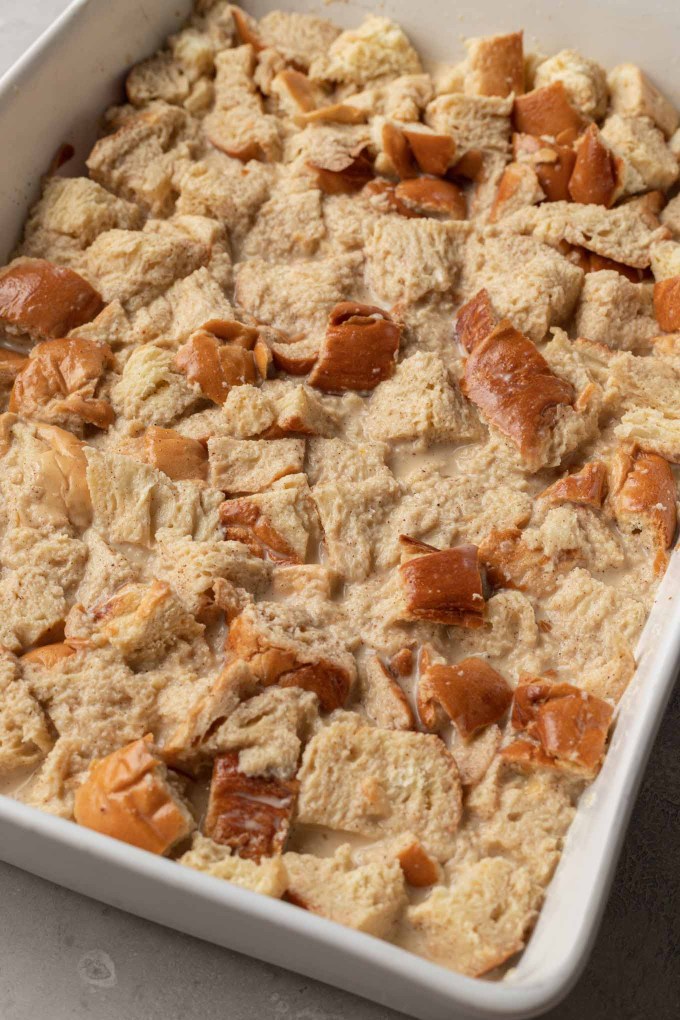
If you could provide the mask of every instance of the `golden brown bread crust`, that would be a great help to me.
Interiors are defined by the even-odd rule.
[[[432,177],[422,177],[402,181],[395,187],[394,194],[399,212],[403,206],[409,212],[419,215],[438,215],[448,219],[461,220],[465,219],[467,214],[467,204],[464,193],[452,182]]]
[[[578,471],[559,479],[547,488],[539,497],[544,502],[557,505],[564,503],[572,503],[597,509],[601,508],[607,491],[607,472],[606,465],[601,461],[592,461],[587,463]]]
[[[646,527],[651,529],[656,550],[655,571],[662,574],[667,562],[667,551],[672,544],[677,526],[677,502],[675,481],[669,463],[658,454],[637,450],[631,452],[620,450],[612,472],[610,500],[616,517],[621,525],[628,525],[633,528]]]
[[[188,810],[179,800],[165,778],[165,767],[154,748],[150,738],[143,738],[119,749],[91,766],[87,777],[76,793],[74,812],[76,821],[82,825],[157,854],[163,854],[188,835],[195,826]]]
[[[494,312],[490,297],[486,289],[482,289],[458,310],[455,323],[455,334],[456,338],[463,348],[469,353],[492,332],[498,323],[498,318]]]
[[[0,275],[0,320],[6,329],[14,334],[27,334],[33,341],[64,337],[73,329],[93,320],[105,305],[95,289],[75,271],[63,266],[58,266],[44,259],[22,259],[11,264]]]
[[[253,353],[237,340],[227,343],[220,343],[214,332],[205,329],[196,333],[179,349],[175,358],[175,364],[178,370],[184,374],[189,382],[197,385],[205,396],[216,404],[223,405],[232,386],[256,383],[260,379]]]
[[[368,391],[374,389],[379,383],[393,374],[399,347],[401,328],[382,308],[353,302],[342,302],[334,307],[330,314],[327,329],[316,364],[309,377],[309,384],[325,392],[343,392],[349,390]]]
[[[207,479],[208,461],[207,450],[204,445],[196,440],[181,435],[175,430],[151,425],[145,432],[142,442],[142,458],[144,462],[162,471],[173,480],[185,480],[192,479],[203,480]]]
[[[344,705],[350,690],[351,678],[346,670],[340,665],[322,658],[312,662],[302,660],[292,648],[283,649],[266,643],[258,632],[254,630],[245,615],[241,614],[231,624],[227,640],[227,648],[237,658],[246,663],[258,681],[264,685],[297,686],[317,694],[321,708],[325,711],[331,711]]]
[[[521,740],[505,748],[503,754],[506,760],[516,764],[535,765],[579,771],[591,775],[596,772],[602,761],[613,710],[609,703],[568,683],[551,683],[545,680],[529,678],[520,683],[515,692],[512,715],[512,724],[515,729],[522,730],[539,743]]]
[[[107,428],[114,422],[115,414],[109,401],[93,396],[106,369],[111,366],[113,358],[109,345],[103,342],[74,337],[67,339],[51,339],[36,345],[28,362],[17,376],[10,397],[9,410],[38,419],[48,415],[47,420],[64,417],[74,417],[101,428]]]
[[[657,281],[654,286],[654,308],[656,317],[661,328],[669,332],[680,330],[680,275],[665,280]]]
[[[548,201],[566,201],[570,200],[569,183],[577,156],[572,147],[543,139],[531,134],[515,132],[512,139],[514,160],[529,162],[535,170],[540,185]]]
[[[514,93],[517,97],[524,93],[524,81],[525,73],[523,43],[523,31],[502,35],[498,35],[472,40],[469,45],[468,65],[475,83],[475,95],[507,97]]]
[[[283,852],[290,827],[299,785],[297,781],[246,775],[239,770],[239,756],[236,751],[217,755],[214,761],[207,812],[203,830],[214,842],[231,847],[239,856],[256,861]]]
[[[224,502],[220,507],[220,520],[226,540],[243,542],[257,556],[274,560],[281,563],[302,563],[301,559],[285,540],[275,529],[263,509],[248,498],[236,498]]]
[[[461,388],[471,401],[477,405],[490,422],[513,441],[523,456],[530,458],[537,449],[554,422],[559,408],[573,405],[575,397],[573,385],[553,373],[546,361],[531,342],[514,328],[508,320],[503,320],[487,337],[476,345],[467,359]]]
[[[428,671],[428,679],[432,694],[465,739],[469,738],[477,731],[502,719],[512,701],[512,690],[504,678],[484,660],[476,657],[469,657],[453,665],[432,665]]]
[[[45,668],[50,668],[63,659],[71,656],[75,654],[75,649],[64,642],[58,642],[38,647],[27,652],[21,658],[21,662],[36,663]]]
[[[603,142],[597,127],[593,123],[584,133],[576,147],[576,159],[569,182],[569,194],[572,200],[584,204],[598,204],[609,208],[613,203],[620,189],[621,162]]]
[[[513,124],[517,132],[540,136],[548,136],[553,139],[565,132],[572,132],[572,141],[583,127],[583,119],[570,103],[565,88],[560,80],[551,84],[516,97],[513,106]]]
[[[308,165],[315,175],[317,187],[326,195],[351,194],[361,190],[374,176],[373,166],[365,148],[362,146],[331,166],[324,165],[320,162],[309,161]]]
[[[400,565],[399,570],[408,618],[470,628],[482,627],[485,610],[485,601],[477,547],[469,543],[448,549],[440,550],[423,545],[417,555]]]

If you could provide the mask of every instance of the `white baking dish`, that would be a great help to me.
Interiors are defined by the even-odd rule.
[[[680,598],[672,597],[680,582],[680,557],[675,554],[640,644],[638,672],[622,702],[611,747],[600,776],[583,798],[537,928],[516,969],[500,984],[461,977],[379,940],[360,934],[288,905],[242,890],[0,796],[0,858],[48,879],[150,919],[339,986],[426,1020],[477,1017],[527,1017],[541,1013],[563,996],[580,973],[596,932],[625,828],[654,735],[672,689],[680,656]],[[66,13],[0,82],[0,136],[4,141],[0,185],[0,215],[3,261],[16,240],[28,206],[37,195],[40,177],[61,142],[71,142],[81,160],[90,148],[101,111],[119,96],[124,68],[153,50],[188,13],[189,0],[75,0]],[[373,6],[399,19],[423,54],[434,59],[457,60],[463,36],[524,27],[528,46],[551,52],[571,45],[608,65],[625,60],[637,61],[680,104],[677,52],[680,12],[677,0],[649,0],[643,12],[634,0],[573,0],[567,5],[516,0],[511,7],[500,0],[483,0],[474,12],[454,14],[437,0],[388,0],[386,4],[337,3],[321,8],[327,15],[348,26]],[[256,0],[245,5],[257,15],[275,7],[313,9],[304,2]]]

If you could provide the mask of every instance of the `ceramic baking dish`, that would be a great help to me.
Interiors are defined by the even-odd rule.
[[[340,926],[287,904],[254,894],[0,796],[0,858],[60,884],[155,921],[328,982],[426,1020],[480,1017],[527,1017],[540,1014],[562,997],[578,976],[592,945],[642,772],[680,661],[680,558],[675,553],[640,643],[638,672],[621,704],[613,739],[602,772],[583,797],[537,927],[517,967],[500,983],[459,976],[384,942]],[[124,69],[152,51],[187,15],[190,0],[77,0],[0,82],[0,137],[4,139],[0,184],[1,257],[4,262],[17,238],[29,204],[37,197],[40,176],[62,142],[75,146],[74,172],[80,172],[104,107],[119,98]],[[464,36],[525,27],[527,47],[552,52],[571,45],[607,65],[629,59],[642,65],[680,106],[680,83],[676,51],[680,20],[678,0],[649,0],[643,10],[633,0],[571,0],[568,5],[515,0],[511,6],[498,0],[482,0],[473,12],[454,14],[436,0],[389,0],[384,4],[341,3],[323,5],[325,14],[349,26],[374,5],[401,22],[422,54],[431,59],[458,60]],[[256,16],[278,6],[308,10],[314,6],[293,0],[245,2]]]

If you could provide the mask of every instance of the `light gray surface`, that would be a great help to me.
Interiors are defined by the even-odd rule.
[[[62,889],[0,863],[0,1020],[261,1020],[389,1020],[399,1015],[322,985],[139,920]],[[680,695],[678,691],[662,729],[632,821],[604,923],[588,970],[567,1001],[549,1015],[552,1020],[674,1020],[680,1016],[680,876],[677,862],[680,845],[680,760],[677,735],[680,724]],[[0,71],[4,70],[66,5],[64,0],[0,0]]]

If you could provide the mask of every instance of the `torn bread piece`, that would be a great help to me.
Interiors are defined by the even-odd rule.
[[[39,258],[18,258],[4,268],[0,274],[0,326],[3,338],[19,345],[27,352],[35,342],[64,337],[73,329],[94,319],[104,307],[102,296],[89,282],[73,270]]]
[[[231,624],[226,645],[235,658],[246,664],[254,677],[265,686],[276,684],[283,687],[298,687],[316,694],[323,711],[331,711],[344,705],[356,676],[356,667],[353,657],[336,637],[304,608],[290,604],[260,602],[256,605],[247,605]]]
[[[215,842],[229,847],[240,857],[259,862],[262,857],[270,857],[283,851],[288,835],[297,793],[297,783],[293,780],[281,780],[271,777],[254,776],[242,772],[239,766],[239,755],[233,751],[218,755],[214,760],[207,811],[203,826],[205,834]]]
[[[187,837],[196,826],[193,817],[169,779],[169,774],[150,738],[143,738],[118,750],[92,765],[86,778],[76,792],[74,809],[75,819],[79,824],[124,841],[157,854],[165,854],[175,845]]]
[[[229,846],[222,845],[199,833],[194,833],[191,848],[178,858],[179,863],[216,878],[222,879],[252,891],[279,899],[285,892],[288,882],[287,872],[280,856],[265,857],[258,862],[236,855]]]
[[[369,934],[384,938],[390,935],[400,914],[407,902],[402,871],[396,859],[390,862],[374,861],[354,865],[349,845],[340,845],[332,857],[324,858],[289,852],[282,858],[288,875],[287,898],[296,905],[315,913]]]
[[[314,737],[306,747],[299,775],[298,819],[302,822],[360,834],[372,838],[397,834],[405,828],[416,836],[429,854],[443,861],[453,852],[461,812],[460,785],[455,763],[438,737],[425,734],[387,730],[366,726],[348,718],[331,724]]]
[[[450,889],[439,885],[421,904],[409,907],[399,941],[404,947],[426,952],[429,957],[462,973],[477,977],[497,967],[523,948],[527,934],[534,922],[542,896],[525,869],[517,867],[503,857],[487,857],[463,869]]]

